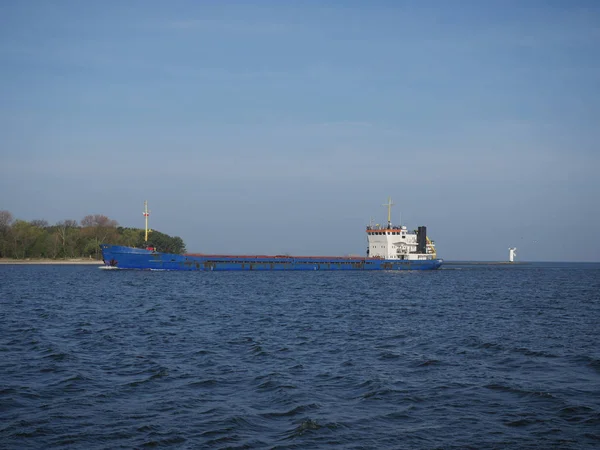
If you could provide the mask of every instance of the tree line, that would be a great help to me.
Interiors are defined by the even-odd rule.
[[[101,259],[100,244],[104,243],[136,247],[144,247],[144,230],[135,228],[120,227],[117,221],[100,214],[87,215],[79,222],[75,220],[62,220],[51,226],[46,220],[37,220],[27,221],[13,218],[12,214],[5,210],[0,210],[0,258],[13,258],[17,259],[38,258],[60,259],[65,258],[88,258]],[[182,254],[186,251],[184,242],[179,236],[172,237],[158,231],[154,230],[150,233],[147,245],[151,246],[162,252]]]

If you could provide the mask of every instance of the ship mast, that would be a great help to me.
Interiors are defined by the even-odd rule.
[[[392,201],[391,197],[388,197],[388,203],[381,205],[383,206],[387,206],[388,210],[388,216],[387,227],[388,229],[391,228],[391,208],[394,204]]]
[[[145,244],[147,244],[148,238],[148,234],[150,230],[149,231],[148,224],[148,220],[150,213],[150,212],[148,209],[147,201],[144,201],[144,210],[143,214],[145,218]]]

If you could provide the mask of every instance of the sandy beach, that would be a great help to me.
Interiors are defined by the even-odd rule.
[[[79,258],[65,259],[20,259],[0,258],[0,265],[17,264],[21,265],[23,264],[64,265],[102,265],[103,261],[99,260]]]

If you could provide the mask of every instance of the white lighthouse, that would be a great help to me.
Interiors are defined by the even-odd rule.
[[[517,248],[515,247],[511,248],[509,248],[509,262],[513,263],[515,258],[517,254],[517,252],[516,254]]]

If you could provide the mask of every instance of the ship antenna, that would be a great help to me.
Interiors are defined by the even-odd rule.
[[[391,228],[391,208],[394,204],[392,201],[391,197],[388,197],[388,203],[381,205],[383,206],[387,206],[388,210],[388,221],[387,225],[388,229]]]
[[[148,209],[147,201],[144,201],[144,210],[143,214],[145,218],[145,244],[147,244],[148,238],[148,233],[152,230],[149,230],[148,225],[148,220],[150,213],[150,211]]]

